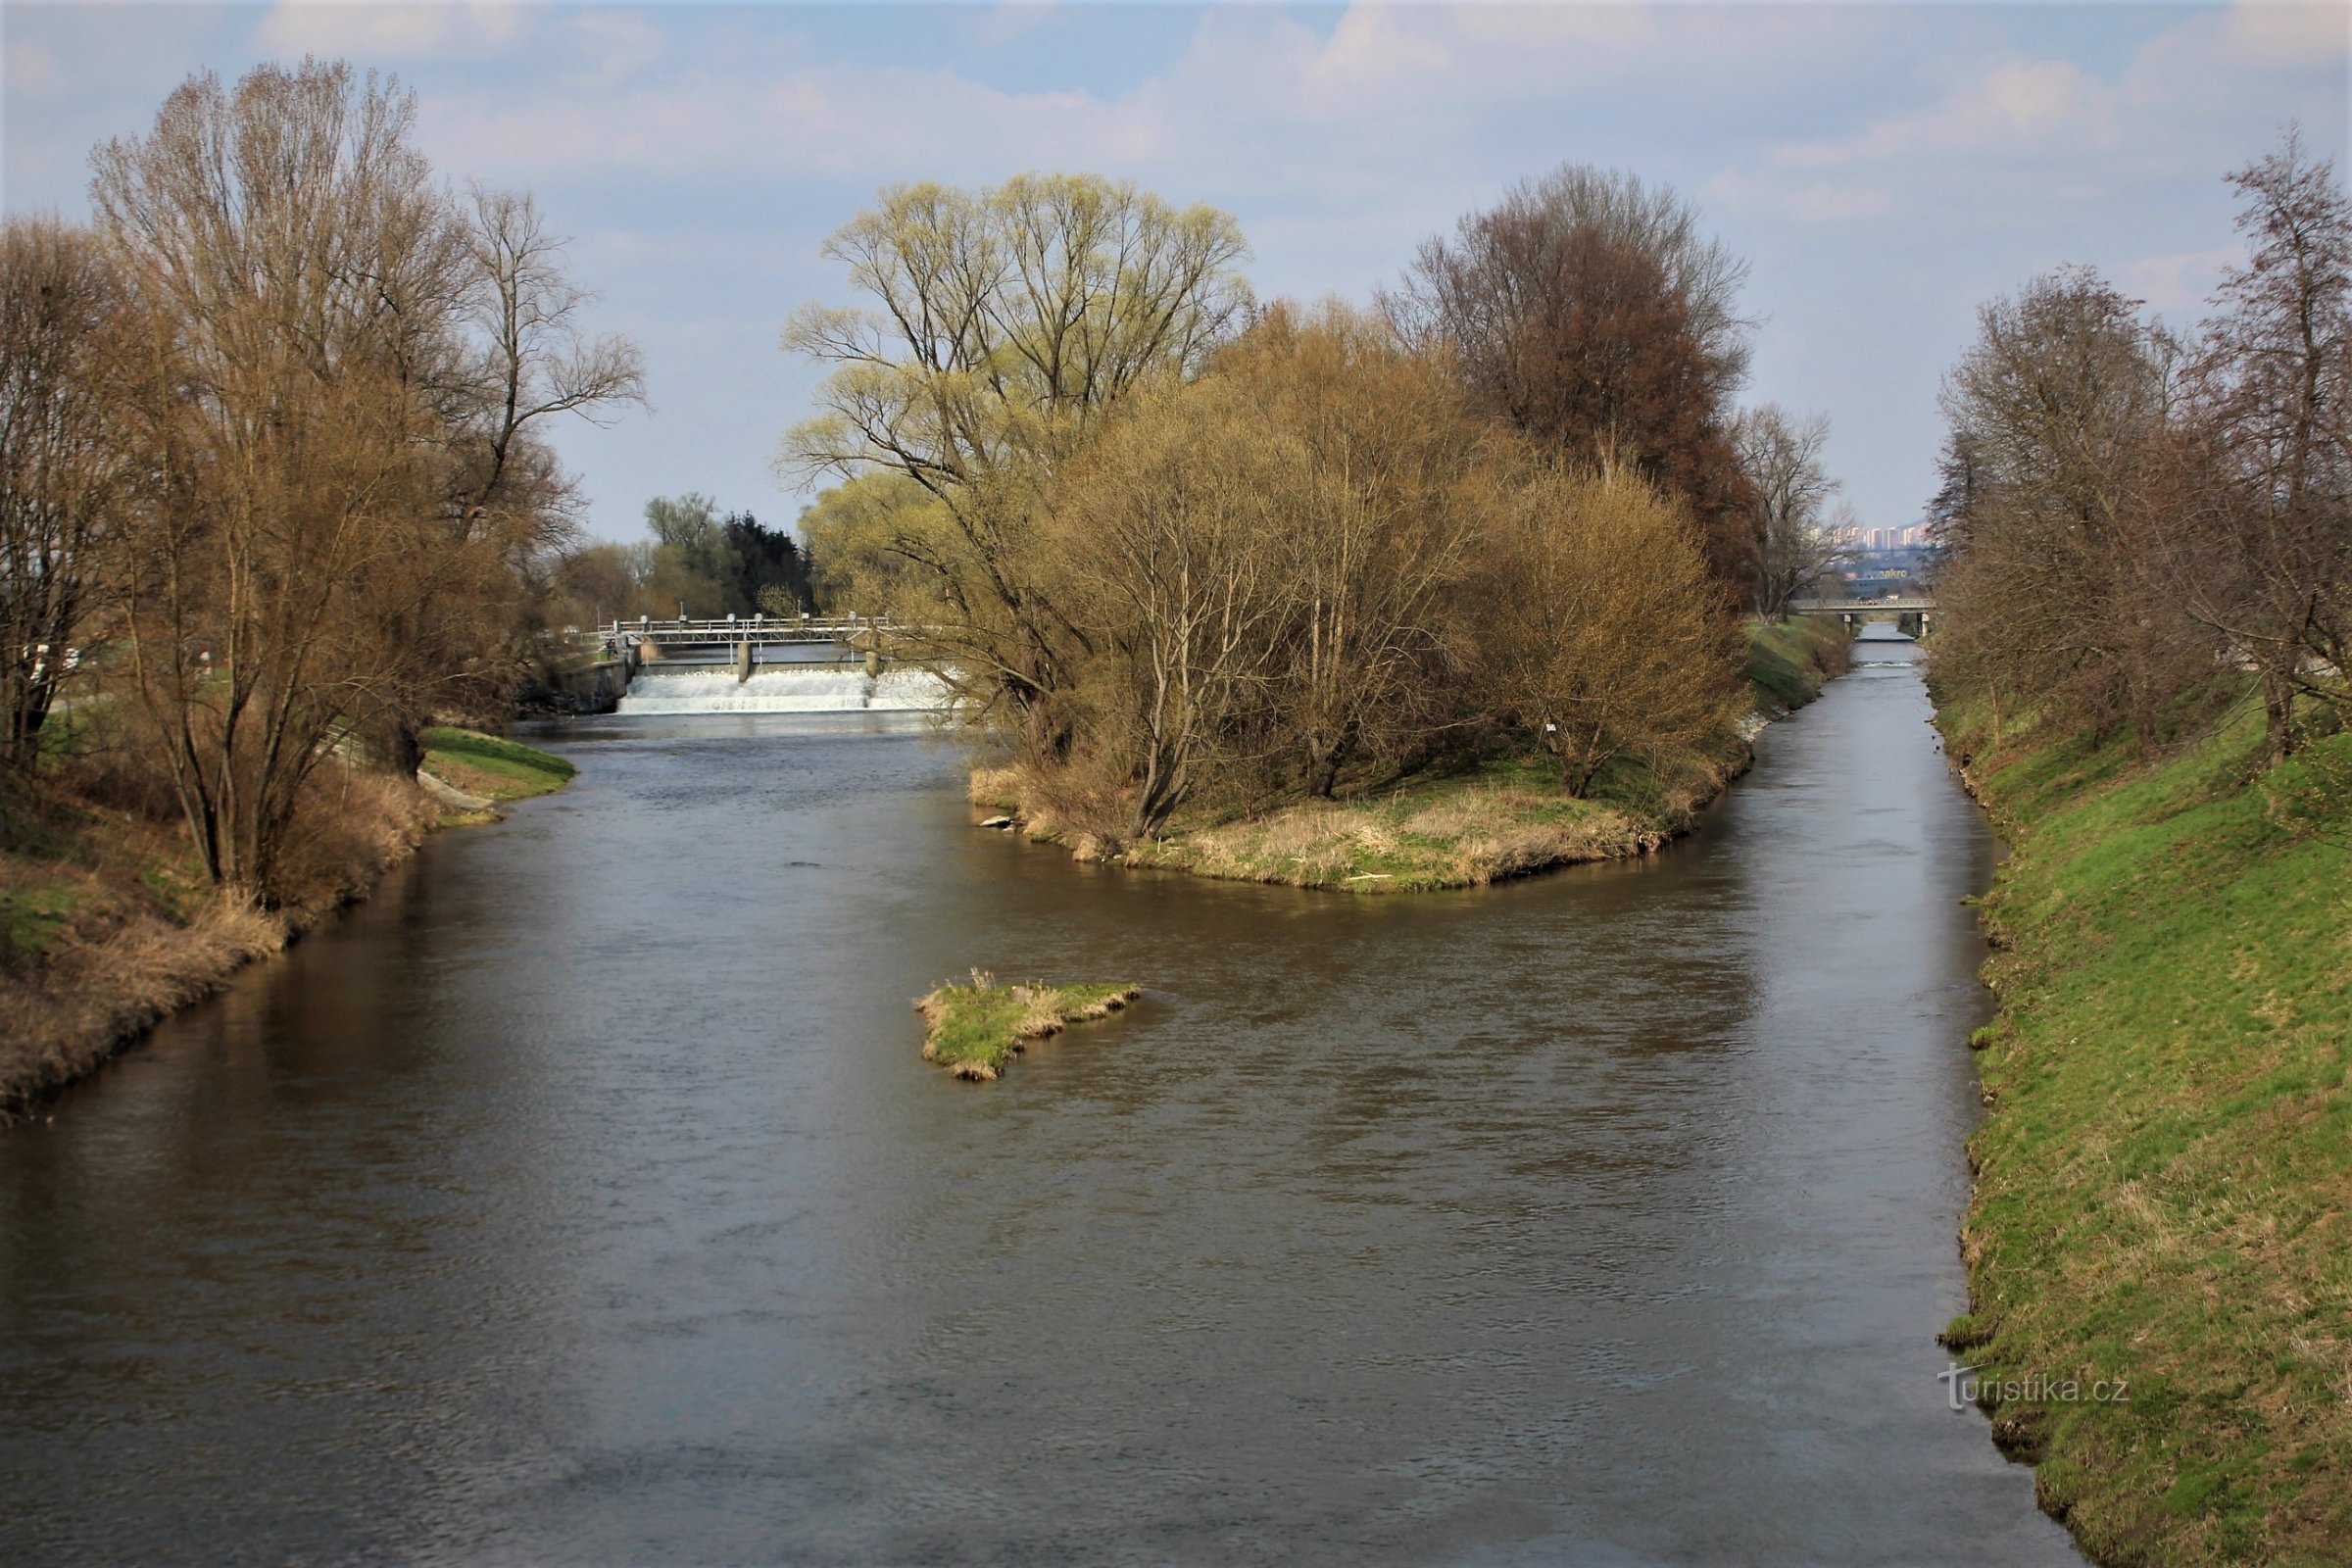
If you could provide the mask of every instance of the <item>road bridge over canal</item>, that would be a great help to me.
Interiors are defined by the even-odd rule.
[[[1939,608],[1932,594],[1910,594],[1866,600],[1811,598],[1792,601],[1789,607],[1791,613],[1807,615],[1837,615],[1842,618],[1849,632],[1868,619],[1890,614],[1895,618],[1898,630],[1913,637],[1924,637],[1932,627],[1933,617]]]

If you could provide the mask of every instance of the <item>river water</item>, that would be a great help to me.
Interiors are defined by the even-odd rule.
[[[1965,1301],[1953,1236],[1964,1200],[1980,943],[1960,900],[1988,876],[1988,833],[1942,767],[1907,644],[1889,645],[1759,743],[1760,762],[1695,836],[1655,858],[1454,895],[1368,901],[1095,868],[971,826],[952,753],[871,717],[587,721],[555,734],[582,775],[496,827],[444,836],[374,901],[176,1022],[0,1147],[0,1561],[2029,1564],[2076,1560],[1974,1414],[1949,1411],[1934,1334]],[[976,964],[1002,975],[1136,980],[1148,993],[1131,1013],[1036,1048],[994,1086],[960,1084],[922,1063],[911,997]]]

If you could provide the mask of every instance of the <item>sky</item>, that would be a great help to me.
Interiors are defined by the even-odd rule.
[[[90,149],[147,132],[165,96],[190,74],[320,55],[392,74],[417,94],[418,141],[444,178],[533,190],[596,302],[594,325],[633,336],[647,360],[651,409],[554,432],[599,537],[639,538],[647,499],[697,490],[775,523],[808,501],[770,466],[783,429],[807,415],[817,370],[779,350],[781,322],[804,301],[856,302],[820,242],[895,181],[989,184],[1025,171],[1095,171],[1235,214],[1253,250],[1247,270],[1261,297],[1370,299],[1429,235],[1563,162],[1616,166],[1678,189],[1750,269],[1743,302],[1758,323],[1747,401],[1830,416],[1829,463],[1866,527],[1912,521],[1936,487],[1939,380],[1970,339],[1978,308],[2059,264],[2093,265],[2175,324],[2190,324],[2239,247],[2225,174],[2271,148],[2291,120],[2317,154],[2346,164],[2352,9],[2339,5],[1143,5],[1099,3],[929,5],[35,4],[0,0],[0,207],[84,218]]]

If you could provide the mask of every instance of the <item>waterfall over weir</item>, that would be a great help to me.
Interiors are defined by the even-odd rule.
[[[739,681],[732,667],[709,667],[683,671],[647,669],[633,676],[615,710],[622,715],[670,715],[711,712],[934,711],[948,706],[948,689],[933,673],[914,667],[890,668],[877,675],[836,664],[786,664],[756,667],[748,680]]]

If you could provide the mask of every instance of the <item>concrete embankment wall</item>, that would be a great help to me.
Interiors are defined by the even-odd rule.
[[[613,712],[629,685],[624,664],[614,662],[551,674],[546,681],[553,707],[585,714]]]

